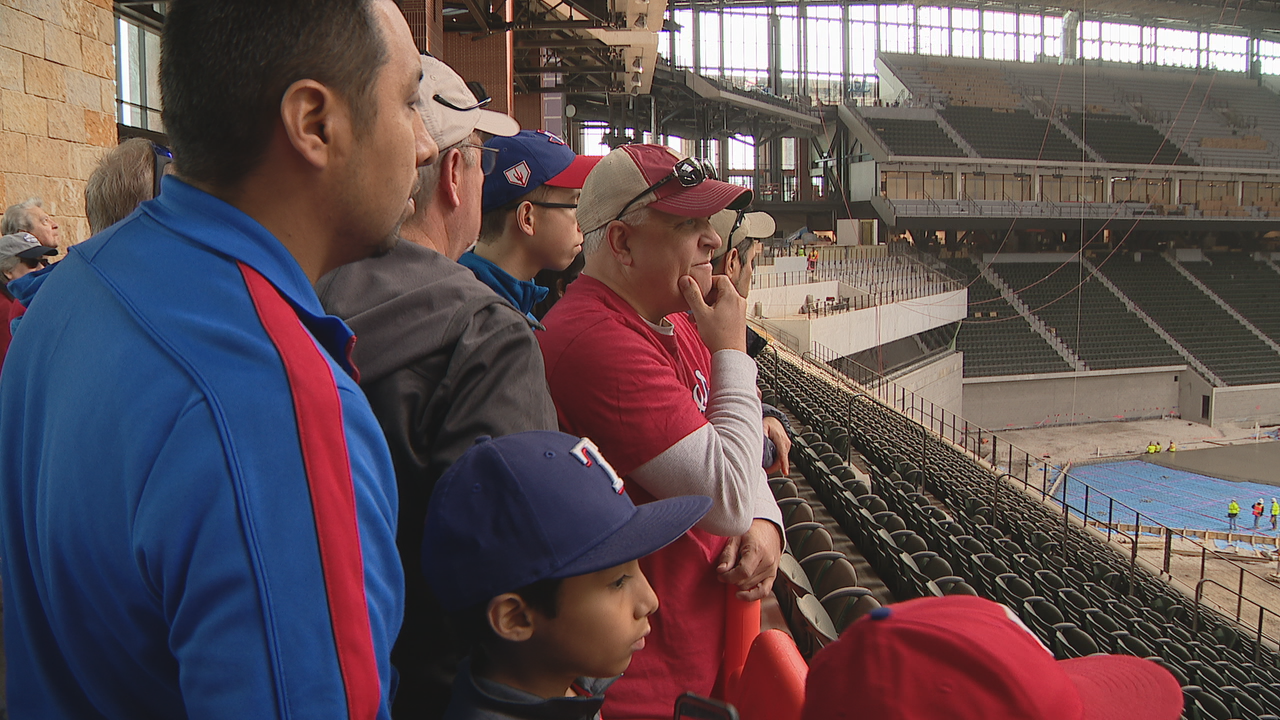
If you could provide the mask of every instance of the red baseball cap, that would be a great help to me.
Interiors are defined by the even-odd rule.
[[[752,191],[744,187],[709,178],[688,186],[673,178],[647,193],[646,189],[673,175],[677,164],[686,159],[666,146],[647,144],[631,144],[617,147],[596,164],[583,185],[577,216],[579,224],[584,233],[600,228],[614,219],[623,209],[632,210],[647,206],[664,212],[687,217],[710,217],[721,210],[743,208],[751,202]]]
[[[875,610],[851,624],[839,639],[818,653],[811,663],[802,720],[839,720],[843,718],[872,718],[890,720],[1179,720],[1184,701],[1177,679],[1156,663],[1132,656],[1100,655],[1057,661],[1007,607],[973,595],[911,600]]]

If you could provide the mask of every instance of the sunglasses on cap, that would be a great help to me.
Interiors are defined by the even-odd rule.
[[[477,100],[475,103],[464,107],[457,106],[438,93],[433,96],[434,101],[451,109],[460,112],[466,112],[484,108],[492,102],[492,98],[482,84],[476,81],[469,81],[465,84]]]
[[[154,160],[153,171],[153,198],[159,197],[161,190],[161,181],[165,173],[166,168],[173,163],[173,156],[172,151],[165,147],[154,142],[151,143]]]
[[[684,188],[694,187],[709,179],[716,180],[716,174],[713,166],[705,159],[689,157],[677,162],[670,173],[651,185],[626,203],[613,220],[620,220],[630,207],[648,194],[653,192],[670,181],[675,180]]]

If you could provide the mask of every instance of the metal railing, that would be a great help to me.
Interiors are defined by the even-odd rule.
[[[1130,587],[1136,586],[1134,575],[1138,572],[1139,546],[1145,534],[1159,544],[1161,563],[1150,563],[1173,586],[1180,584],[1170,571],[1175,540],[1183,540],[1200,549],[1200,569],[1193,588],[1184,586],[1183,592],[1194,600],[1197,610],[1209,608],[1235,621],[1257,638],[1255,656],[1264,640],[1273,647],[1280,646],[1280,615],[1266,607],[1266,593],[1274,592],[1274,585],[1265,577],[1238,563],[1233,557],[1206,546],[1199,538],[1166,526],[1070,474],[1068,465],[1055,467],[1048,456],[1034,456],[1002,438],[999,434],[978,426],[870,369],[814,341],[801,357],[842,382],[856,385],[855,391],[870,396],[925,428],[931,435],[987,464],[994,482],[1010,481],[1051,508],[1055,506],[1063,519],[1060,547],[1064,557],[1070,545],[1083,541],[1071,538],[1071,530],[1091,528],[1108,541],[1129,547]],[[1238,584],[1234,590],[1207,576],[1207,560],[1212,559],[1228,564]],[[1219,588],[1211,602],[1202,591],[1206,584]],[[930,446],[922,445],[920,461],[927,467]],[[1082,497],[1073,503],[1069,489]],[[774,363],[779,362],[775,348]]]

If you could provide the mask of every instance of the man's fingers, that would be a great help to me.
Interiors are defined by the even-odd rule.
[[[738,548],[741,543],[741,537],[733,537],[728,539],[717,563],[717,572],[724,575],[734,569],[738,561]],[[721,578],[727,582],[732,582],[723,578]]]
[[[678,281],[679,288],[695,317],[704,315],[706,311],[710,309],[704,300],[700,286],[697,283],[691,276],[686,275],[681,277]]]

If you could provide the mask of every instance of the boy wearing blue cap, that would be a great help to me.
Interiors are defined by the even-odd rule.
[[[534,284],[533,279],[542,270],[561,271],[568,267],[580,251],[583,237],[576,218],[578,197],[585,179],[600,157],[578,156],[563,140],[547,132],[524,130],[511,137],[493,137],[484,146],[497,151],[496,170],[485,177],[482,206],[483,216],[478,242],[473,252],[463,255],[459,262],[473,271],[479,279],[531,319],[533,307],[547,295],[548,289]]]
[[[590,440],[556,432],[532,431],[494,439],[482,438],[439,479],[431,498],[423,544],[423,571],[441,603],[473,637],[472,653],[460,666],[446,720],[517,718],[597,718],[606,688],[627,668],[633,653],[643,648],[658,601],[637,560],[669,544],[690,529],[709,510],[711,499],[701,496],[674,497],[636,507],[623,490],[623,483]]]

